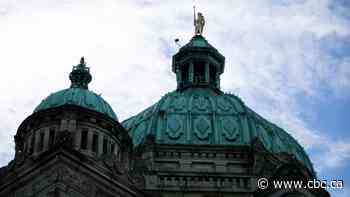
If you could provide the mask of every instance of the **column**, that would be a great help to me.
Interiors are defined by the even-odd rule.
[[[209,62],[206,62],[205,65],[205,82],[208,83],[209,83],[210,78],[209,75],[210,74],[209,69],[210,69],[209,66]]]
[[[193,83],[194,71],[194,66],[193,62],[190,62],[189,67],[189,73],[188,71],[189,76],[188,76],[190,84],[191,83]]]
[[[32,142],[33,134],[31,134],[28,139],[26,144],[27,144],[26,148],[27,146],[26,151],[28,153],[30,153],[32,146],[31,148]]]
[[[62,119],[61,122],[60,127],[60,131],[63,131],[68,130],[68,121],[66,119]]]
[[[43,151],[44,151],[48,150],[49,142],[49,137],[50,133],[49,132],[49,128],[46,128],[44,132],[44,136],[43,147]]]
[[[93,131],[92,132],[89,128],[88,132],[87,143],[87,150],[92,151],[92,145]]]
[[[34,150],[33,152],[34,154],[38,152],[38,150],[39,146],[38,148],[39,143],[38,143],[40,140],[40,130],[35,131],[33,132],[34,136],[33,136],[35,140],[33,145],[34,147],[33,146]]]
[[[216,77],[216,88],[220,89],[220,76],[218,72],[215,77]]]
[[[75,143],[75,149],[78,150],[80,149],[81,143],[81,134],[82,130],[80,128],[78,131],[77,129],[75,136],[75,141],[74,139]]]
[[[70,120],[68,126],[68,130],[71,132],[75,132],[76,130],[76,120]]]
[[[101,155],[102,155],[103,149],[103,143],[104,135],[101,133],[99,133],[98,136],[98,149],[97,153],[98,151],[98,156]]]
[[[178,88],[181,88],[181,84],[182,80],[181,75],[181,70],[178,68],[176,68],[176,75]]]
[[[118,155],[119,145],[118,143],[115,143],[114,150],[113,151],[116,156]]]

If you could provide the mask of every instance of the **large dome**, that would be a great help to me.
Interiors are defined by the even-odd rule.
[[[266,120],[245,105],[238,97],[231,94],[225,94],[206,88],[191,88],[182,92],[176,91],[167,94],[158,102],[137,115],[126,120],[121,124],[128,130],[135,146],[143,143],[148,135],[154,136],[156,143],[167,144],[198,144],[221,145],[250,145],[253,138],[258,138],[271,153],[287,153],[293,155],[306,166],[313,171],[312,164],[304,150],[295,139],[282,129]]]
[[[122,124],[129,132],[135,146],[143,144],[148,135],[153,136],[156,142],[162,144],[195,144],[218,145],[251,145],[253,140],[259,139],[270,153],[286,153],[292,155],[300,161],[312,172],[314,172],[311,162],[301,145],[291,136],[287,132],[275,125],[269,122],[247,107],[237,96],[223,93],[220,89],[220,75],[224,72],[225,62],[225,57],[220,54],[213,46],[209,44],[203,36],[199,35],[195,35],[188,44],[184,45],[173,57],[172,64],[172,71],[176,73],[177,83],[177,90],[167,94],[158,102],[137,115],[126,120]]]
[[[74,105],[88,109],[93,110],[106,115],[113,119],[117,121],[117,117],[110,105],[99,95],[89,90],[88,89],[88,84],[92,79],[89,68],[85,66],[84,58],[82,58],[79,65],[73,67],[73,69],[69,77],[72,83],[70,88],[65,89],[57,92],[50,95],[45,99],[35,108],[34,112],[36,112],[47,109],[61,106],[66,105]]]

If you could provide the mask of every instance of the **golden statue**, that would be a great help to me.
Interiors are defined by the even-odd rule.
[[[203,13],[198,12],[197,17],[196,19],[195,10],[195,6],[193,7],[194,9],[194,21],[195,31],[195,35],[202,35],[204,26],[205,24],[205,20],[203,15],[201,14]]]

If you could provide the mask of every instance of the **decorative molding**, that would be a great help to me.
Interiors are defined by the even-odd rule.
[[[200,113],[210,111],[210,102],[207,97],[203,96],[195,95],[193,100],[194,112],[196,112]]]
[[[219,96],[217,99],[217,105],[221,111],[225,112],[229,112],[230,110],[231,109],[232,109],[231,103],[228,102],[223,96]]]
[[[174,110],[175,111],[182,111],[186,110],[186,100],[184,96],[175,96],[175,97],[172,103],[172,107]]]
[[[236,141],[239,136],[239,124],[236,119],[230,118],[226,118],[222,120],[222,125],[223,131],[222,135],[224,135],[226,140],[229,141]]]
[[[167,124],[167,128],[166,132],[168,135],[170,139],[179,139],[184,132],[182,128],[181,122],[179,121],[177,117],[173,116],[170,116],[168,119]]]
[[[207,140],[209,138],[209,134],[212,132],[211,129],[210,123],[206,118],[202,116],[202,117],[197,118],[197,120],[195,122],[195,133],[199,140]]]

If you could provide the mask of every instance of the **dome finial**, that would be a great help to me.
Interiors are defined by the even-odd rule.
[[[86,63],[84,57],[81,57],[80,62],[80,64],[76,66],[73,66],[72,72],[70,73],[69,78],[71,80],[72,84],[71,83],[71,88],[79,88],[88,89],[88,83],[90,83],[92,79],[92,77],[89,71],[89,67],[86,67]]]

